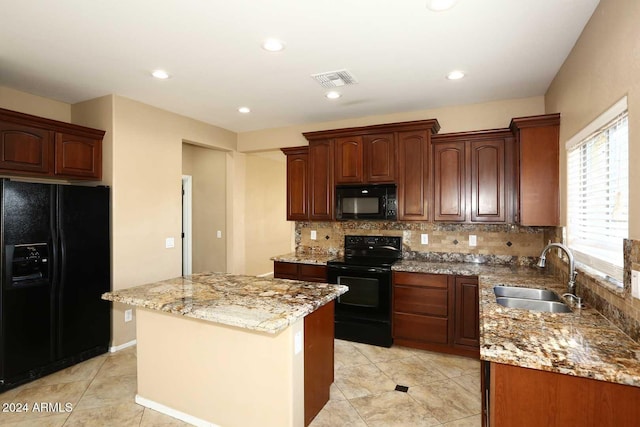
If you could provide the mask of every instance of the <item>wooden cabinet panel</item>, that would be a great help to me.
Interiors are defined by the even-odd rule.
[[[443,318],[400,313],[393,313],[393,334],[394,338],[439,344],[448,344],[448,318]]]
[[[365,162],[364,166],[365,182],[372,183],[394,183],[396,179],[396,146],[393,132],[379,135],[368,135],[363,137],[364,147],[364,158]]]
[[[315,282],[327,283],[327,267],[323,265],[307,264],[288,262],[274,261],[274,277],[277,278]]]
[[[448,317],[448,293],[447,289],[410,287],[396,285],[394,288],[394,311],[398,312],[419,314],[424,315]]]
[[[455,311],[454,344],[475,349],[479,349],[479,305],[478,282],[477,277],[464,277],[460,276],[455,278]]]
[[[536,427],[540,426],[551,427],[579,426],[590,427],[604,427],[637,426],[640,418],[640,388],[636,387],[561,374],[495,363],[490,363],[489,412],[490,427]]]
[[[6,122],[0,122],[0,170],[4,170],[20,172],[25,172],[48,175],[51,169],[53,157],[53,132],[47,130]]]
[[[429,219],[429,170],[429,133],[426,131],[398,132],[398,151],[399,155],[398,164],[398,220],[420,220],[425,221]]]
[[[393,273],[393,279],[394,285],[407,285],[423,287],[430,287],[443,289],[447,289],[448,287],[449,276],[441,274],[415,273],[397,271]]]
[[[433,143],[434,172],[434,205],[435,209],[434,220],[439,221],[454,221],[461,222],[466,220],[466,205],[467,191],[465,148],[465,142],[446,142],[442,143]]]
[[[505,211],[506,206],[505,175],[505,143],[504,139],[484,141],[470,141],[471,172],[471,222],[503,222],[507,219]]]
[[[335,148],[336,152],[335,159],[335,183],[339,184],[360,183],[364,182],[364,162],[363,140],[361,136],[336,138],[335,143]]]
[[[314,418],[329,400],[330,387],[334,380],[334,301],[331,302],[318,309],[304,318],[304,410],[305,426],[309,425]]]
[[[517,137],[518,164],[519,168],[518,179],[519,183],[518,194],[518,208],[517,223],[528,226],[559,226],[559,134],[560,114],[551,114],[540,116],[516,118],[511,121],[511,128]]]
[[[331,140],[322,140],[309,142],[309,220],[331,220],[334,216],[334,209],[333,211],[334,199],[333,168],[334,155],[333,144]]]
[[[308,205],[308,172],[309,162],[308,147],[294,147],[294,148],[281,149],[287,156],[287,220],[306,220],[309,218]]]
[[[100,180],[102,175],[102,140],[81,136],[64,133],[57,133],[55,140],[55,174],[57,175]]]
[[[327,267],[323,265],[299,264],[299,280],[317,282],[327,283]]]

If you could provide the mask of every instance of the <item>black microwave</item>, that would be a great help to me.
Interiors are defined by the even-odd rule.
[[[387,184],[383,185],[338,186],[336,186],[336,220],[397,220],[397,201],[396,194],[397,192],[395,184]]]

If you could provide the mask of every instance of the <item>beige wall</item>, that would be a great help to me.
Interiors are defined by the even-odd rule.
[[[245,240],[246,274],[256,275],[269,273],[273,271],[273,263],[269,258],[293,251],[292,238],[295,223],[286,221],[286,158],[280,150],[262,153],[250,154],[246,156],[245,222]]]
[[[38,96],[15,90],[5,86],[0,86],[0,108],[2,108],[51,119],[71,123],[71,105],[66,103]]]
[[[485,103],[447,107],[402,113],[389,114],[309,124],[239,133],[238,138],[238,150],[244,152],[258,151],[288,147],[308,145],[302,134],[303,132],[397,122],[437,118],[441,126],[440,133],[445,133],[508,127],[511,118],[540,114],[544,114],[544,96],[528,98],[504,100]]]
[[[640,3],[636,0],[601,0],[594,13],[567,59],[553,81],[546,95],[546,113],[561,112],[560,142],[561,146],[561,208],[563,223],[566,224],[566,157],[565,142],[625,95],[628,95],[629,118],[630,208],[629,238],[640,239],[640,223],[637,219],[640,215],[640,187],[632,184],[640,182],[640,168],[634,166],[640,164],[640,24]]]
[[[192,272],[225,272],[227,268],[226,251],[227,232],[226,227],[226,152],[218,150],[209,149],[189,144],[182,144],[182,174],[192,176]],[[221,231],[221,238],[217,238],[217,230]]]

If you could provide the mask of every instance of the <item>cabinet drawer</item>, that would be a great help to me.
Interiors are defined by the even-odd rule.
[[[394,288],[394,311],[399,312],[420,314],[447,317],[448,313],[448,290],[445,288],[428,288],[400,286],[396,285]]]
[[[305,281],[320,282],[327,283],[327,270],[326,266],[321,265],[301,264],[299,266],[299,279]]]
[[[393,318],[393,337],[397,338],[430,343],[444,344],[448,344],[448,320],[445,318],[441,318],[408,314],[394,313]]]
[[[274,262],[274,278],[281,278],[297,280],[298,278],[298,264],[294,263],[280,262]]]
[[[415,273],[399,272],[393,272],[393,281],[395,285],[407,285],[427,287],[447,289],[449,275]]]

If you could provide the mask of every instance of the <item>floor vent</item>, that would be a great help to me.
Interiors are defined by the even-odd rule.
[[[406,392],[404,393],[408,392],[409,387],[408,386],[396,385],[395,390],[395,391]]]
[[[315,80],[322,86],[326,88],[332,88],[339,87],[347,85],[357,84],[358,82],[354,76],[346,69],[310,75]]]

